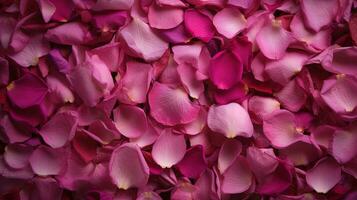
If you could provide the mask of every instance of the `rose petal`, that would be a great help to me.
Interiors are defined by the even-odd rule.
[[[339,130],[335,131],[334,136],[333,134],[331,145],[332,154],[337,161],[341,163],[345,163],[349,161],[354,158],[357,154],[356,146],[357,144],[357,134],[356,136],[355,132],[357,129],[356,125],[354,125],[345,130]]]
[[[319,151],[313,144],[305,142],[300,141],[293,144],[285,148],[280,150],[280,155],[286,156],[295,166],[303,165],[307,165],[311,163],[313,161],[319,158],[320,151],[319,153]]]
[[[106,10],[129,10],[132,6],[134,2],[134,0],[98,0],[94,6],[93,5],[93,9],[97,11]]]
[[[275,171],[275,170],[278,166],[278,161],[274,153],[273,149],[269,148],[265,148],[249,147],[247,150],[247,160],[252,170],[258,179],[258,180],[261,179]]]
[[[195,77],[196,69],[186,64],[181,64],[177,66],[177,71],[180,77],[182,83],[188,91],[190,96],[193,98],[198,99],[201,94],[203,93],[204,89],[204,85],[202,81],[198,80],[196,76]]]
[[[39,146],[32,154],[29,159],[30,164],[34,172],[38,175],[43,176],[54,175],[58,175],[65,166],[66,157],[67,156],[63,155],[63,149],[53,149],[46,146]]]
[[[39,132],[39,133],[47,144],[51,146],[53,148],[58,148],[63,146],[74,137],[78,122],[77,116],[73,113],[69,112],[64,112],[62,113],[58,113],[53,116],[45,125],[43,125]]]
[[[192,36],[197,38],[205,42],[207,42],[211,40],[215,32],[215,29],[211,20],[209,17],[198,11],[193,9],[189,9],[185,11],[184,16],[184,24],[186,28],[186,29]]]
[[[279,91],[276,95],[277,99],[279,100],[282,105],[282,106],[291,111],[295,112],[299,110],[304,106],[307,99],[307,96],[305,92],[297,83],[295,79],[287,83],[284,88]]]
[[[273,98],[257,96],[252,96],[249,100],[248,105],[248,109],[250,113],[252,113],[255,119],[256,120],[260,123],[261,123],[264,117],[270,113],[271,113],[276,110],[280,109],[280,103],[276,100]]]
[[[159,6],[155,3],[152,3],[148,11],[148,20],[151,27],[159,29],[170,29],[175,27],[179,25],[183,20],[183,15],[184,13],[182,9],[173,7],[169,7]]]
[[[66,23],[58,26],[54,28],[48,29],[45,35],[45,38],[50,41],[55,43],[69,45],[79,45],[84,44],[89,41],[92,37],[88,29],[84,24],[77,22],[69,22],[71,23]]]
[[[337,0],[329,0],[325,2],[322,2],[318,0],[303,0],[301,3],[301,9],[305,19],[305,24],[310,27],[310,28],[316,32],[317,32],[322,28],[331,24],[337,14],[338,2]]]
[[[227,38],[230,39],[234,37],[241,32],[241,31],[245,29],[246,24],[246,20],[243,14],[237,9],[232,7],[228,7],[221,10],[215,15],[213,19],[213,23],[219,33],[223,35]]]
[[[149,103],[151,110],[150,112],[152,117],[159,122],[165,125],[171,125],[169,126],[180,124],[184,124],[192,122],[193,120],[197,118],[199,111],[199,107],[191,102],[188,97],[186,93],[180,88],[172,88],[164,84],[156,82],[153,86],[148,96],[149,100]]]
[[[219,104],[227,104],[231,102],[241,102],[245,99],[247,94],[248,94],[249,90],[246,84],[240,82],[228,90],[220,90],[218,89],[214,91],[214,100]]]
[[[223,177],[221,188],[223,193],[231,194],[234,193],[241,193],[247,190],[248,190],[252,183],[253,177],[253,175],[246,160],[243,156],[238,156],[229,168],[224,172]]]
[[[29,164],[29,158],[32,153],[33,149],[33,147],[28,145],[16,144],[11,144],[6,146],[4,154],[4,161],[11,167],[15,169],[21,169],[25,167]]]
[[[183,158],[180,162],[176,164],[176,168],[186,177],[195,179],[199,178],[202,173],[204,172],[207,167],[207,165],[204,153],[203,147],[200,145],[196,145],[187,150],[184,157]]]
[[[314,167],[306,172],[306,178],[307,184],[308,184],[317,192],[322,193],[326,193],[331,189],[340,181],[341,177],[341,169],[337,162],[331,158],[326,157],[318,161]]]
[[[220,149],[218,157],[218,168],[221,174],[225,173],[226,170],[233,164],[236,159],[240,154],[242,150],[242,144],[238,140],[232,139],[230,139],[223,143],[223,144]]]
[[[168,49],[168,44],[156,35],[148,25],[139,19],[134,18],[130,23],[120,30],[119,34],[124,41],[128,48],[131,53],[137,57],[143,58],[146,61],[153,61],[159,59],[164,53]]]
[[[209,110],[208,114],[208,118],[207,120],[208,126],[211,130],[222,134],[229,138],[233,138],[237,136],[247,137],[251,137],[253,133],[253,126],[250,118],[247,112],[243,107],[236,103],[232,103],[224,105],[212,105]]]
[[[14,121],[7,115],[5,115],[0,118],[0,131],[1,139],[4,140],[3,138],[4,136],[6,141],[7,139],[9,142],[10,143],[23,142],[27,140],[31,137],[31,130],[28,130],[26,126],[26,128],[22,126],[21,127],[19,123],[14,123]]]
[[[300,127],[296,127],[294,114],[286,110],[277,110],[266,116],[263,120],[263,128],[265,136],[270,140],[272,144],[278,148],[281,148],[286,147],[302,139],[304,135],[300,132],[303,131]]]
[[[113,110],[114,120],[114,122],[121,134],[129,138],[135,138],[139,137],[144,133],[146,132],[148,127],[147,122],[147,120],[145,112],[140,108],[135,106],[125,105],[120,105],[115,109]]]
[[[110,43],[93,49],[88,52],[88,53],[90,56],[97,55],[107,66],[110,70],[111,71],[118,71],[118,69],[122,61],[124,56],[123,54],[124,54],[119,43],[115,42],[116,43]]]
[[[110,173],[110,178],[111,176],[113,182],[119,189],[123,189],[125,190],[129,188],[136,187],[141,187],[145,185],[148,181],[149,175],[149,168],[147,164],[139,147],[131,142],[126,144],[122,145],[114,150],[111,157],[109,169]]]
[[[186,145],[185,140],[183,135],[181,135],[173,133],[171,129],[165,129],[161,134],[154,144],[152,150],[152,156],[155,162],[161,166],[163,168],[170,168],[174,165],[180,162],[183,158],[185,154],[186,149]]]

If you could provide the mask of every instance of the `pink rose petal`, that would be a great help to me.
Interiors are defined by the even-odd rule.
[[[245,28],[246,24],[246,20],[244,16],[239,10],[239,9],[229,7],[223,9],[216,14],[213,19],[213,23],[219,33],[230,39],[234,37],[238,34]]]
[[[183,20],[184,11],[182,9],[173,7],[167,7],[155,5],[157,4],[153,2],[149,8],[148,15],[148,20],[151,27],[159,29],[170,29],[175,27],[179,25]]]
[[[45,146],[39,146],[32,154],[29,159],[30,164],[35,174],[42,176],[54,175],[58,175],[64,168],[66,165],[66,156],[62,153],[64,153],[62,149],[53,149],[49,147]]]
[[[210,18],[204,14],[196,10],[190,9],[189,9],[185,11],[184,16],[184,22],[186,29],[192,36],[197,38],[205,42],[207,42],[211,40],[214,34],[215,30],[214,26]]]

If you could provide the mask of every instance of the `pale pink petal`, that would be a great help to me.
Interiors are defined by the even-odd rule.
[[[197,188],[188,181],[187,180],[183,180],[178,182],[173,190],[172,190],[170,198],[172,200],[192,199],[198,199],[195,197],[196,195]]]
[[[45,55],[50,51],[48,42],[44,41],[42,35],[37,35],[33,37],[32,37],[25,47],[19,52],[9,55],[15,62],[24,67],[35,66],[39,63],[39,58]]]
[[[186,145],[184,135],[181,135],[173,133],[171,129],[165,129],[161,134],[154,144],[152,150],[152,156],[155,162],[161,166],[163,168],[170,168],[182,160],[185,154],[186,149]]]
[[[296,74],[300,72],[303,66],[308,59],[309,55],[303,52],[295,51],[289,51],[285,53],[285,55],[280,59],[275,61],[269,62],[266,64],[265,69],[266,74],[274,81],[282,85],[283,85],[287,84],[292,77]]]
[[[168,44],[156,35],[149,26],[144,22],[139,19],[134,18],[130,23],[120,30],[119,34],[125,43],[129,50],[134,56],[142,58],[146,61],[153,61],[159,59],[164,53],[168,49]]]
[[[226,50],[225,50],[216,54],[211,60],[209,70],[209,76],[211,81],[220,89],[228,89],[235,85],[236,84],[242,79],[243,69],[243,65],[239,57],[236,56],[233,52]]]
[[[302,0],[301,3],[301,7],[303,15],[305,19],[305,24],[309,27],[316,32],[317,32],[322,28],[331,24],[335,17],[336,17],[339,5],[338,6],[339,1],[337,0],[329,0],[325,1],[313,0]]]
[[[177,26],[183,21],[183,17],[184,13],[182,9],[181,8],[171,7],[158,6],[156,3],[152,3],[148,11],[148,19],[149,23],[152,28],[163,29],[169,29],[173,28]]]
[[[179,129],[186,134],[191,135],[196,135],[200,133],[204,128],[206,126],[207,118],[207,111],[202,106],[201,108],[197,118],[193,121],[187,124],[185,124]]]
[[[242,150],[242,143],[235,139],[227,139],[223,144],[220,149],[217,162],[218,162],[218,168],[221,174],[225,173],[225,172],[233,163],[240,154]]]
[[[274,153],[274,150],[270,148],[262,148],[252,147],[254,146],[247,148],[247,160],[249,164],[251,169],[259,180],[271,173],[275,171],[275,170],[278,166],[278,161]]]
[[[134,187],[140,187],[144,186],[148,182],[149,176],[149,168],[139,147],[135,144],[131,143],[126,144],[122,145],[114,150],[111,157],[109,167],[110,176],[113,182],[119,189],[123,189],[125,190]]]
[[[227,38],[230,39],[234,37],[241,32],[241,31],[245,29],[246,24],[246,20],[244,16],[239,10],[239,9],[231,7],[228,7],[223,9],[216,14],[213,19],[213,23],[219,33],[223,35]]]
[[[332,154],[338,162],[342,163],[346,163],[352,159],[357,155],[357,151],[356,147],[357,143],[357,137],[356,132],[357,128],[355,124],[347,129],[343,130],[336,130],[332,138],[331,147]]]
[[[296,166],[307,165],[311,163],[315,160],[319,158],[320,151],[319,153],[319,151],[313,144],[305,142],[300,141],[280,150],[280,155],[284,156],[290,160]]]
[[[336,112],[342,114],[348,114],[354,111],[357,105],[357,96],[355,92],[357,89],[357,80],[353,77],[347,76],[341,75],[343,76],[337,76],[337,79],[329,79],[324,81],[323,86],[321,90],[321,97],[327,104],[330,107]]]
[[[29,158],[32,153],[33,149],[33,147],[28,145],[18,144],[11,144],[6,146],[5,151],[3,155],[4,157],[4,161],[11,167],[15,169],[21,169],[25,167],[29,164]]]
[[[266,116],[263,120],[263,128],[265,136],[271,141],[272,145],[276,146],[277,148],[281,148],[286,147],[302,139],[304,135],[300,132],[304,131],[300,127],[296,127],[294,114],[286,110],[277,110]]]
[[[307,99],[307,95],[303,89],[298,85],[296,80],[294,79],[287,83],[284,88],[279,91],[275,95],[282,105],[282,106],[291,111],[295,112],[299,110],[304,106]]]
[[[227,194],[237,193],[241,193],[247,190],[248,190],[252,183],[253,179],[253,175],[251,171],[248,163],[246,159],[242,156],[238,156],[229,168],[224,172],[223,177],[221,188],[223,193],[229,193]]]
[[[58,26],[54,28],[48,29],[48,30],[45,35],[45,38],[50,41],[55,43],[69,45],[79,45],[84,44],[89,41],[92,37],[92,36],[88,29],[84,24],[77,22],[70,22]]]
[[[225,0],[185,0],[189,3],[194,5],[198,7],[206,6],[210,6],[223,7],[225,3]]]
[[[251,120],[247,111],[240,105],[236,103],[231,103],[224,105],[212,105],[209,110],[208,115],[207,123],[209,128],[213,131],[224,135],[229,138],[233,138],[237,136],[247,137],[251,137],[253,133],[253,126]]]
[[[276,110],[280,109],[280,104],[276,99],[268,97],[254,96],[253,96],[249,98],[248,103],[248,109],[251,114],[252,114],[252,118],[256,120],[257,122],[261,123],[264,117],[265,116],[270,113]]]
[[[293,39],[290,32],[286,31],[282,26],[280,20],[275,20],[271,21],[268,21],[257,34],[256,39],[257,44],[259,47],[261,51],[267,58],[274,59],[279,59],[283,57],[287,48],[292,41]]]
[[[9,84],[6,89],[7,89],[7,95],[12,104],[13,104],[20,108],[27,108],[32,106],[41,104],[44,100],[45,97],[48,93],[48,88],[44,81],[38,77],[38,76],[31,73],[26,73],[25,75]]]
[[[45,146],[39,146],[32,154],[29,159],[30,164],[34,172],[38,175],[43,176],[54,175],[58,175],[61,171],[66,165],[66,157],[62,149],[53,149],[49,147]]]
[[[129,10],[132,6],[134,2],[134,0],[98,0],[94,6],[93,5],[93,9],[97,11],[106,10]]]
[[[131,138],[130,141],[137,144],[140,148],[142,148],[153,144],[159,136],[159,133],[152,124],[152,122],[148,121],[148,127],[145,133],[143,133],[140,137],[136,138]]]
[[[308,184],[317,192],[322,193],[326,193],[331,189],[340,181],[341,177],[341,169],[337,162],[334,159],[326,157],[318,161],[314,167],[306,172],[306,178],[307,184]]]
[[[179,88],[172,88],[164,84],[156,82],[153,86],[148,96],[149,100],[149,104],[151,109],[150,112],[152,117],[159,122],[165,125],[174,125],[190,123],[197,118],[200,109],[199,106],[191,102],[188,97],[186,93],[183,89]]]
[[[184,23],[187,31],[194,37],[206,42],[210,41],[214,35],[215,31],[215,28],[210,18],[204,14],[196,10],[192,9],[189,9],[185,11],[184,16]]]
[[[177,71],[180,77],[182,83],[188,91],[189,95],[193,98],[198,99],[201,94],[202,94],[204,90],[204,86],[203,81],[197,79],[196,75],[195,77],[196,70],[195,68],[189,65],[185,64],[179,64],[177,68]]]
[[[123,84],[122,89],[122,93],[118,95],[124,95],[126,96],[122,98],[128,99],[129,102],[138,103],[142,103],[146,102],[146,98],[152,78],[153,74],[152,67],[150,64],[135,62],[127,62],[126,65],[127,66],[125,75],[123,76],[122,83]]]
[[[63,113],[58,113],[53,116],[47,123],[43,125],[39,132],[39,133],[47,144],[53,148],[58,148],[63,146],[67,144],[74,136],[77,127],[78,121],[76,114],[72,112],[61,112]]]
[[[120,105],[115,109],[113,110],[114,120],[114,122],[120,133],[126,137],[131,138],[135,138],[139,137],[147,131],[148,127],[146,115],[144,111],[140,108],[136,106],[126,105]]]
[[[206,159],[205,160],[204,150],[202,146],[200,145],[196,145],[187,150],[184,157],[180,162],[176,164],[176,168],[180,171],[181,174],[188,178],[192,178],[196,179],[199,178],[202,173],[206,170],[207,166]]]

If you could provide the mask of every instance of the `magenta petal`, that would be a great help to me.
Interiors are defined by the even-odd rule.
[[[139,19],[134,18],[133,20],[122,29],[120,30],[119,34],[124,41],[130,52],[137,57],[143,58],[146,61],[153,61],[159,59],[164,53],[168,49],[168,44],[156,35],[150,27],[144,22]]]
[[[237,83],[242,79],[243,69],[243,65],[240,60],[235,54],[230,51],[224,50],[215,55],[211,60],[210,66],[209,69],[209,76],[212,82],[220,89],[228,89],[230,88]]]
[[[300,87],[295,79],[287,83],[284,88],[279,91],[276,95],[277,99],[279,100],[283,107],[284,107],[291,111],[295,112],[299,110],[304,106],[307,99],[307,96],[304,90]]]
[[[281,25],[281,21],[275,20],[276,21],[267,22],[258,33],[256,37],[256,41],[261,51],[267,58],[274,59],[279,59],[283,57],[285,53],[286,50],[293,39],[290,32],[286,31]]]
[[[274,98],[255,96],[253,96],[249,99],[248,104],[248,108],[249,112],[253,114],[254,117],[257,122],[261,123],[261,122],[265,116],[274,111],[280,109],[280,103],[276,100]]]
[[[47,199],[60,200],[63,192],[63,190],[60,186],[56,179],[49,177],[37,177],[33,179],[34,187],[30,188],[33,190],[30,193],[30,199]]]
[[[319,160],[313,168],[306,172],[306,180],[309,185],[317,192],[322,193],[326,193],[331,189],[340,181],[341,177],[341,169],[337,162],[331,158],[324,158],[320,160]]]
[[[355,76],[357,75],[357,71],[352,63],[353,63],[357,62],[356,58],[357,56],[357,48],[353,46],[354,47],[344,47],[332,49],[323,61],[322,66],[328,71],[338,74],[343,74]]]
[[[229,168],[224,172],[223,177],[221,188],[223,193],[229,193],[227,194],[237,193],[241,193],[247,190],[248,190],[252,183],[253,179],[253,175],[251,171],[247,161],[246,160],[243,156],[238,156]]]
[[[357,128],[356,124],[344,130],[337,130],[332,137],[332,143],[331,141],[330,146],[332,153],[332,154],[337,161],[341,163],[345,163],[349,161],[354,158],[357,154],[356,146],[357,144],[357,136],[355,133],[357,129]]]
[[[56,67],[58,71],[64,73],[68,73],[71,68],[71,67],[68,61],[62,56],[61,52],[57,49],[54,49],[50,51],[48,56],[52,64]]]
[[[114,118],[114,122],[120,133],[125,136],[129,138],[135,138],[139,137],[146,132],[148,127],[146,115],[144,111],[140,108],[136,106],[125,105],[121,105],[114,109],[113,112]]]
[[[231,7],[228,7],[223,9],[216,14],[213,19],[213,23],[219,33],[230,39],[234,37],[241,32],[245,28],[246,24],[246,20],[244,16],[239,10],[239,9]]]
[[[148,96],[149,100],[149,103],[151,110],[150,112],[152,117],[159,122],[165,125],[170,125],[170,126],[174,125],[190,123],[197,118],[200,109],[198,105],[192,103],[189,99],[185,91],[180,88],[172,88],[167,85],[156,82],[153,86]]]
[[[58,26],[54,28],[48,30],[45,35],[45,38],[50,41],[55,43],[69,45],[76,45],[85,44],[92,37],[88,29],[84,24],[77,22],[69,22],[71,23],[66,23]]]
[[[17,123],[16,124],[12,121],[8,115],[5,115],[0,118],[0,127],[1,127],[0,131],[0,135],[3,140],[8,140],[9,142],[10,143],[23,142],[27,140],[31,137],[31,133],[30,130],[27,130],[22,127]]]
[[[111,156],[109,169],[110,175],[114,184],[120,189],[124,189],[125,190],[132,187],[141,187],[145,185],[148,181],[149,175],[149,168],[139,147],[132,143],[127,143],[115,149]]]
[[[142,148],[153,144],[159,136],[159,133],[152,124],[153,123],[149,121],[148,123],[148,127],[146,131],[140,137],[136,138],[131,138],[131,140],[130,141],[137,144],[140,148]]]
[[[242,143],[235,139],[230,139],[225,141],[221,147],[218,157],[218,168],[221,174],[223,174],[233,163],[240,154],[242,150]]]
[[[46,23],[48,23],[53,15],[55,13],[56,9],[55,5],[49,0],[40,0],[39,3],[39,7],[40,5],[41,12],[43,19]]]
[[[184,13],[182,9],[173,7],[167,7],[155,5],[157,4],[153,2],[149,8],[148,15],[148,20],[151,27],[159,29],[170,29],[175,27],[179,25],[183,20],[183,15]]]
[[[275,171],[275,170],[278,166],[279,163],[274,153],[273,149],[261,148],[253,147],[249,147],[247,150],[247,160],[251,168],[251,169],[259,180],[270,174]]]
[[[212,22],[210,18],[197,10],[189,9],[185,11],[184,18],[184,23],[187,30],[192,36],[197,38],[205,42],[207,42],[211,40],[214,35],[215,31],[215,29]]]
[[[279,151],[281,155],[285,157],[291,161],[295,166],[307,165],[311,163],[315,160],[319,158],[320,151],[319,153],[319,151],[314,144],[306,142],[299,141]]]
[[[185,154],[186,149],[186,145],[184,135],[181,135],[173,133],[171,129],[165,129],[161,134],[154,144],[152,150],[152,156],[155,162],[161,166],[163,168],[170,168],[174,165],[180,162],[183,158]]]
[[[10,74],[8,61],[5,59],[1,57],[0,58],[0,85],[7,85],[9,81],[9,76]]]
[[[28,145],[16,144],[11,144],[6,146],[4,154],[4,161],[11,167],[15,169],[21,169],[25,167],[29,164],[29,158],[32,153],[33,149],[33,147]]]
[[[174,44],[180,43],[184,43],[190,40],[191,38],[189,34],[187,33],[183,24],[182,22],[181,24],[171,29],[163,30],[160,31],[160,35],[167,41]]]
[[[212,105],[209,110],[208,114],[208,118],[207,120],[208,126],[211,130],[222,134],[229,138],[233,138],[237,136],[251,137],[253,133],[253,126],[250,118],[248,113],[243,107],[236,103],[231,103],[224,105]]]
[[[119,43],[115,42],[117,43],[111,43],[92,49],[88,52],[90,56],[97,55],[107,66],[110,70],[111,71],[117,71],[123,59],[124,55],[123,50],[119,47],[121,47]]]
[[[48,92],[48,88],[44,81],[42,80],[37,76],[31,73],[26,73],[25,75],[11,83],[7,87],[7,94],[11,102],[15,105],[20,108],[27,108],[32,106],[41,104]]]
[[[296,127],[294,114],[286,110],[276,110],[270,114],[265,117],[263,121],[263,128],[265,136],[270,140],[273,145],[279,148],[286,147],[302,139],[304,135],[300,132],[302,132],[301,127]]]
[[[71,112],[65,112],[61,113],[58,113],[53,116],[45,125],[43,125],[39,132],[45,142],[53,148],[58,148],[63,146],[74,137],[75,132],[77,127],[78,121],[76,114]]]
[[[176,163],[176,167],[185,177],[192,178],[196,179],[200,177],[200,175],[204,172],[207,167],[207,164],[205,158],[203,147],[200,145],[196,145],[186,151],[184,158],[177,164]]]
[[[64,153],[62,149],[54,149],[44,146],[39,146],[32,154],[29,159],[30,164],[34,172],[38,175],[43,176],[54,175],[58,175],[61,171],[66,165],[66,156],[62,154]]]
[[[185,134],[192,135],[196,135],[200,133],[205,127],[207,122],[207,112],[205,108],[201,107],[200,111],[197,118],[193,121],[187,124],[184,124],[180,130],[182,129],[182,130]]]
[[[219,104],[227,104],[231,102],[240,102],[244,100],[245,99],[248,92],[248,86],[243,83],[239,82],[239,83],[227,90],[220,90],[218,89],[214,91],[214,100]]]
[[[335,132],[335,128],[331,126],[327,125],[322,125],[315,128],[311,131],[311,138],[313,142],[325,148],[326,149],[328,149],[332,140],[333,136]]]
[[[134,0],[98,0],[94,6],[93,5],[93,9],[97,11],[106,10],[129,10],[132,6],[134,2]]]
[[[323,1],[315,0],[303,0],[301,3],[301,8],[305,19],[305,24],[309,26],[310,28],[316,32],[317,32],[322,28],[328,25],[330,25],[336,16],[338,9],[339,5],[338,4],[339,0],[330,0],[322,2]]]

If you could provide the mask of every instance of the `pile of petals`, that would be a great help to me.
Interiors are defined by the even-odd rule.
[[[0,199],[13,200],[219,200],[251,199],[290,200],[357,200],[357,2],[353,0],[0,0]]]

